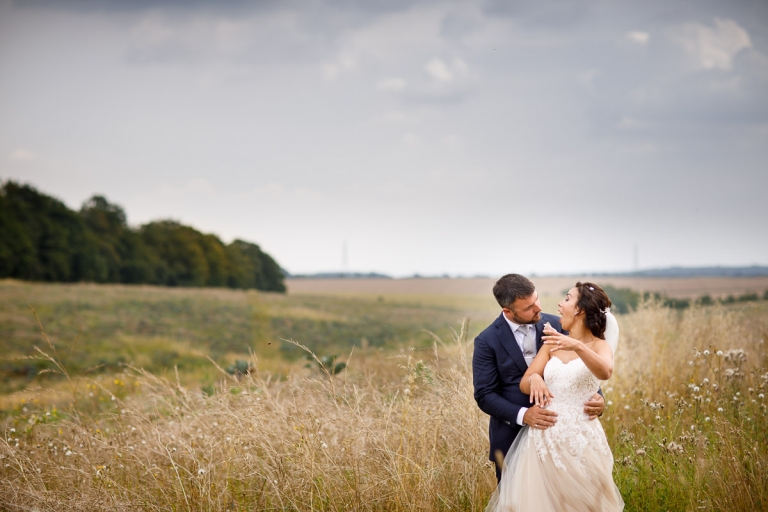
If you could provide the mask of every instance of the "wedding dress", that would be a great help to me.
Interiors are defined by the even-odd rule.
[[[522,428],[505,458],[501,481],[485,512],[596,511],[623,511],[624,502],[612,478],[613,457],[603,429],[598,419],[590,420],[583,410],[585,404],[599,388],[600,382],[579,357],[566,363],[553,355],[545,367],[544,378],[548,388],[554,397],[545,408],[558,413],[556,425],[545,430],[532,429],[527,426]]]

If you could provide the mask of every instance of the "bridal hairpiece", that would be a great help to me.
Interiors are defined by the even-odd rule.
[[[604,315],[606,315],[611,312],[611,311],[610,307],[607,307],[602,311]]]
[[[587,287],[590,289],[588,290],[594,291],[595,288],[591,286]]]

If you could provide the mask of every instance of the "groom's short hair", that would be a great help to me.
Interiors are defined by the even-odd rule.
[[[517,274],[507,274],[500,278],[495,284],[493,290],[494,295],[497,301],[502,308],[509,308],[517,299],[530,297],[535,291],[535,286],[529,279],[524,276]]]

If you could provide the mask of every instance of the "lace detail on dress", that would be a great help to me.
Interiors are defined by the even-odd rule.
[[[598,421],[590,421],[588,415],[583,411],[584,405],[599,389],[599,381],[586,366],[580,358],[564,363],[553,355],[544,369],[544,379],[554,399],[545,407],[558,413],[556,425],[546,430],[533,429],[527,441],[534,444],[537,453],[542,462],[549,456],[557,468],[566,471],[566,467],[561,458],[561,454],[573,457],[577,462],[577,466],[582,473],[587,474],[587,470],[583,460],[584,451],[589,447],[612,459],[612,455],[601,425]]]

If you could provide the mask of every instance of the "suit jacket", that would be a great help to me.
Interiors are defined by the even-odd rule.
[[[521,407],[530,407],[529,396],[520,391],[520,382],[528,367],[523,354],[508,323],[502,313],[495,321],[475,338],[472,364],[473,370],[474,397],[480,409],[491,416],[489,427],[490,448],[489,459],[495,461],[494,454],[499,450],[504,457],[521,428],[516,422],[517,416]],[[536,325],[536,347],[538,352],[542,345],[542,334],[544,323],[549,322],[554,329],[562,332],[559,317],[543,313],[540,320]]]

